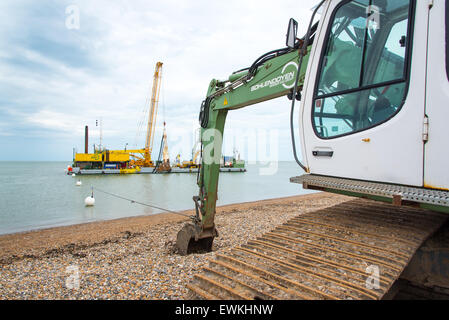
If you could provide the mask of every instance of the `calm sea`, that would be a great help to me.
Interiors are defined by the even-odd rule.
[[[93,193],[97,203],[92,207],[85,207],[84,200],[91,192],[91,186],[135,200],[172,210],[194,209],[192,196],[197,195],[196,174],[120,175],[82,176],[73,177],[66,175],[64,170],[71,162],[0,162],[0,234],[4,234],[56,226],[70,225],[87,222],[159,213],[161,211],[129,202],[98,192]],[[295,162],[279,162],[277,172],[273,175],[260,175],[265,166],[248,164],[246,173],[221,173],[219,183],[218,205],[221,205],[311,193],[302,189],[300,185],[290,183],[288,178],[303,174]],[[75,186],[77,180],[82,180],[82,186]]]

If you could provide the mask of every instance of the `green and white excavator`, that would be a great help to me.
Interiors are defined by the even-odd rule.
[[[261,56],[248,68],[235,72],[226,81],[212,80],[200,110],[202,154],[200,172],[198,177],[199,195],[194,197],[196,216],[178,232],[177,245],[180,254],[212,250],[213,239],[218,235],[214,222],[223,134],[227,112],[284,96],[291,101],[291,130],[294,156],[305,175],[291,178],[291,182],[301,184],[306,188],[331,192],[379,201],[360,200],[355,205],[340,212],[340,219],[350,218],[346,224],[333,220],[333,216],[315,220],[312,227],[305,229],[306,219],[296,227],[273,235],[243,250],[240,257],[224,257],[198,276],[190,288],[198,296],[209,298],[242,298],[273,297],[266,292],[273,290],[285,293],[285,280],[300,289],[287,296],[279,294],[280,298],[327,298],[331,297],[354,298],[379,298],[385,296],[425,240],[443,225],[449,210],[449,171],[446,163],[449,156],[446,123],[449,116],[448,14],[449,0],[323,0],[315,8],[305,36],[297,39],[298,23],[290,19],[285,48],[271,51]],[[361,284],[351,286],[346,278],[340,278],[330,267],[353,270],[356,279],[362,271],[346,263],[350,256],[358,261],[381,265],[381,271],[391,275],[380,292],[365,290]],[[309,258],[301,264],[291,262],[290,269],[311,267],[308,274],[315,274],[316,287],[310,285],[311,281],[287,277],[273,271],[274,265],[304,258]],[[320,279],[345,283],[343,295],[323,293],[319,288]],[[257,263],[284,251],[286,256],[278,261],[271,260],[271,271],[263,271]],[[297,157],[294,124],[299,120],[302,161]],[[245,276],[269,286],[265,290],[244,281]],[[318,246],[322,252],[313,254],[302,251],[304,246]],[[328,271],[316,271],[323,265],[313,266],[312,261],[327,261]],[[402,259],[389,257],[383,250],[388,247]],[[400,246],[416,236],[408,252]],[[232,282],[224,288],[206,289],[226,281]],[[338,238],[341,232],[353,234],[355,238]],[[356,250],[370,252],[365,256],[353,256]],[[309,241],[295,249],[294,243],[299,244],[307,236]],[[299,107],[299,119],[294,118],[295,104]],[[325,256],[334,251],[335,261]],[[448,270],[448,266],[440,264],[439,270]],[[449,283],[446,275],[441,288]],[[379,230],[385,230],[385,236],[381,238]],[[288,274],[286,267],[277,266]],[[403,261],[396,266],[391,261]],[[223,275],[218,282],[217,274]],[[357,250],[349,245],[358,245]]]

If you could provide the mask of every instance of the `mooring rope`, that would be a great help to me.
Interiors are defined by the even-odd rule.
[[[189,215],[167,209],[157,206],[141,202],[122,196],[109,192],[108,192],[92,186],[92,190],[93,189],[97,191],[123,200],[129,201],[132,203],[134,203],[160,210],[171,213],[183,216],[191,218],[190,217],[192,216]]]

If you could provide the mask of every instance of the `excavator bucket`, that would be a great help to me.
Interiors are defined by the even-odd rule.
[[[179,254],[182,255],[186,255],[194,253],[206,253],[212,251],[212,247],[213,241],[215,236],[211,235],[203,237],[201,237],[201,233],[195,225],[191,223],[186,223],[178,233],[177,236],[176,246]]]

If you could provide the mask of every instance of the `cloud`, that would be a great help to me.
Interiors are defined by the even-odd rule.
[[[83,146],[84,124],[92,128],[92,141],[99,140],[95,120],[102,118],[104,125],[104,139],[110,148],[122,148],[125,143],[134,144],[138,123],[147,122],[142,119],[150,91],[156,61],[163,61],[163,85],[159,110],[159,130],[164,117],[167,122],[168,133],[175,146],[180,135],[193,132],[192,125],[197,122],[199,108],[212,78],[225,79],[235,70],[248,66],[263,53],[283,46],[288,19],[293,16],[300,21],[300,32],[304,32],[315,0],[305,1],[279,0],[274,7],[271,1],[178,1],[172,0],[152,2],[142,0],[130,1],[19,1],[5,0],[0,3],[0,141],[14,137],[14,141],[21,141],[20,146],[8,143],[8,148],[18,148],[32,144],[32,150],[39,150],[39,137],[46,143],[54,137],[66,147],[48,152],[48,159],[71,159],[73,146]],[[231,112],[227,126],[232,129],[276,128],[280,130],[288,129],[289,102],[279,99],[242,110]],[[80,29],[66,29],[67,5],[78,6],[80,14]],[[0,159],[9,159],[15,150],[0,150]],[[143,144],[145,139],[141,133],[138,143]],[[27,155],[31,161],[36,155],[31,153]]]

